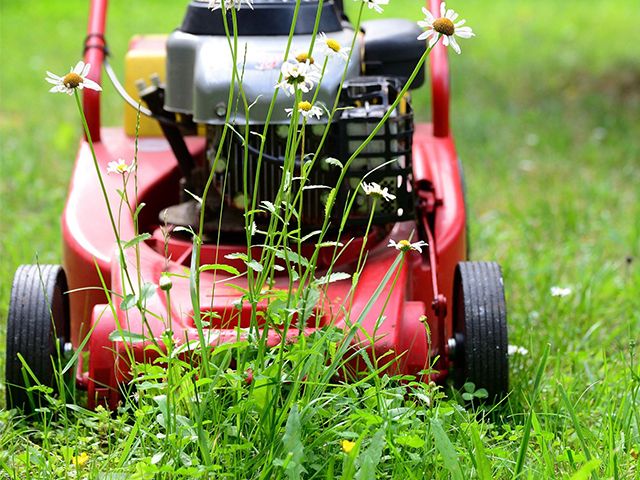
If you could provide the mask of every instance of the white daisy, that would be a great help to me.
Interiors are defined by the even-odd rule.
[[[378,184],[374,182],[368,184],[363,182],[362,187],[366,195],[368,195],[378,199],[382,199],[386,201],[394,200],[397,197],[389,192],[387,187],[382,187]]]
[[[337,57],[345,61],[347,61],[349,57],[350,48],[346,48],[341,46],[339,42],[332,38],[328,38],[325,33],[320,33],[320,39],[322,48],[325,54],[330,57]]]
[[[387,5],[389,4],[389,0],[360,0],[361,1],[365,3],[368,7],[369,9],[373,9],[374,10],[378,13],[382,13],[383,11],[381,5]]]
[[[322,116],[323,112],[322,108],[316,105],[312,105],[309,101],[299,101],[297,108],[298,112],[305,118],[308,119],[315,116],[318,120]],[[293,108],[284,109],[288,115],[291,116],[293,112]]]
[[[551,295],[555,297],[564,297],[568,296],[572,293],[572,289],[568,287],[566,287],[552,286],[550,290]]]
[[[46,81],[54,85],[49,91],[52,93],[65,93],[72,95],[75,89],[89,88],[98,91],[102,90],[100,86],[95,82],[87,78],[90,68],[90,64],[86,64],[82,61],[79,61],[74,68],[71,69],[69,73],[62,77],[59,76],[47,71]]]
[[[250,0],[209,0],[209,8],[213,10],[220,9],[224,5],[225,10],[233,9],[234,8],[238,10],[240,9],[243,1],[253,10],[253,6]]]
[[[319,81],[320,77],[316,67],[311,64],[309,58],[306,62],[290,61],[284,62],[281,68],[282,76],[282,81],[275,86],[284,89],[287,94],[295,94],[297,88],[304,93],[308,93],[314,86],[314,83]]]
[[[429,39],[429,48],[436,44],[440,37],[442,37],[444,46],[451,46],[458,55],[462,51],[453,35],[463,38],[470,38],[475,35],[470,27],[464,26],[465,20],[454,23],[459,16],[454,10],[450,9],[447,10],[444,1],[440,7],[440,17],[436,18],[427,8],[423,7],[422,10],[425,15],[425,20],[417,22],[420,27],[426,28],[426,31],[416,38],[419,40]]]
[[[392,238],[389,241],[388,247],[392,247],[402,252],[415,251],[422,253],[422,246],[428,246],[427,242],[421,241],[417,241],[419,242],[412,243],[407,240],[402,240],[396,243]]]
[[[508,345],[508,354],[509,356],[520,355],[525,356],[530,352],[524,347],[523,347],[516,345]]]
[[[107,174],[121,174],[123,175],[131,171],[133,164],[128,164],[122,159],[118,159],[118,161],[112,161],[108,163],[107,168]]]

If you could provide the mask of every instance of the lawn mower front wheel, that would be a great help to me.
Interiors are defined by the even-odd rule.
[[[509,384],[507,324],[506,306],[503,281],[500,266],[493,262],[461,262],[457,265],[454,279],[453,310],[454,337],[450,343],[450,353],[454,366],[454,376],[457,386],[461,386],[466,382],[472,382],[477,389],[484,388],[489,394],[488,400],[497,402],[508,394]]]
[[[42,405],[43,393],[37,390],[28,391],[28,387],[37,385],[35,378],[40,385],[53,388],[54,392],[58,392],[58,383],[55,377],[54,365],[58,365],[59,356],[64,355],[70,338],[69,303],[66,291],[68,290],[66,276],[62,267],[58,265],[22,265],[16,271],[13,282],[7,320],[6,355],[6,408],[21,408],[27,414]],[[19,355],[29,367],[30,372],[25,369]]]

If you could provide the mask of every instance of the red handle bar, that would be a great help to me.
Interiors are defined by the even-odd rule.
[[[101,83],[102,64],[104,59],[105,40],[104,36],[106,20],[106,16],[108,0],[92,0],[90,8],[87,35],[84,54],[84,62],[91,64],[91,69],[89,73],[89,77],[100,85]],[[92,140],[96,142],[100,140],[100,92],[89,89],[83,89],[83,107]]]

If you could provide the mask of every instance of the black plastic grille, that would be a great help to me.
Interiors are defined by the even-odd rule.
[[[383,224],[414,218],[414,200],[412,192],[412,152],[413,118],[409,98],[402,100],[372,140],[352,161],[338,190],[336,203],[332,213],[334,224],[338,224],[353,193],[357,192],[349,216],[350,225],[363,225],[368,222],[374,201],[357,187],[363,179],[367,183],[375,182],[386,188],[396,198],[391,201],[377,201],[373,224]],[[334,157],[344,164],[374,130],[395,99],[402,84],[395,79],[380,77],[361,77],[345,83],[340,101],[343,108],[340,119],[331,126],[320,155],[309,171],[306,185],[330,187],[303,190],[301,211],[297,205],[304,226],[311,228],[321,225],[324,221],[326,201],[331,188],[336,187],[340,174],[340,168],[324,161],[328,157]],[[229,207],[244,210],[244,171],[246,158],[249,199],[252,195],[255,178],[259,177],[256,194],[259,202],[265,200],[273,203],[284,178],[283,171],[288,125],[272,125],[267,129],[265,146],[259,168],[258,163],[261,137],[250,132],[245,148],[244,128],[237,125],[225,141],[222,158],[216,165],[215,185]],[[307,125],[305,132],[305,155],[318,150],[325,125]],[[299,180],[292,180],[289,198],[293,200],[300,185]],[[301,176],[300,147],[293,177]],[[211,135],[210,152],[216,149],[215,135]],[[252,126],[252,132],[262,133],[264,129],[258,126]]]

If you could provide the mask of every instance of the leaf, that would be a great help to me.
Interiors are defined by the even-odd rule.
[[[340,247],[344,246],[341,242],[331,241],[326,241],[316,244],[317,249],[318,248],[331,247]]]
[[[320,230],[315,230],[307,234],[303,237],[300,240],[301,243],[305,242],[311,238],[317,235],[319,235],[323,232]]]
[[[298,311],[301,313],[302,319],[301,318],[302,323],[306,323],[313,313],[317,303],[320,298],[320,291],[312,286],[310,286],[305,293],[302,298],[300,298],[298,305]]]
[[[109,334],[108,339],[113,342],[126,342],[132,344],[146,342],[147,338],[145,335],[138,333],[127,331],[123,331],[115,330]]]
[[[128,294],[126,295],[125,295],[120,305],[120,309],[124,311],[128,310],[137,304],[137,296],[134,294]]]
[[[330,192],[327,197],[325,207],[325,216],[328,216],[330,213],[330,211],[333,206],[337,192],[336,188],[332,188]]]
[[[362,452],[359,457],[360,468],[355,475],[355,479],[360,480],[366,480],[378,478],[376,474],[376,469],[382,455],[383,449],[385,445],[384,431],[384,427],[381,427],[374,435],[367,449]]]
[[[195,237],[195,233],[192,227],[177,226],[172,229],[172,232],[185,232],[190,234]]]
[[[442,455],[445,467],[455,480],[463,480],[462,470],[458,458],[457,453],[453,445],[443,429],[440,420],[433,418],[430,423],[434,435],[435,445],[440,454]]]
[[[600,466],[601,460],[599,459],[592,459],[586,463],[577,471],[570,477],[570,480],[585,480],[592,475],[595,470]]]
[[[140,233],[142,234],[136,236],[127,242],[122,246],[123,249],[130,248],[135,246],[142,242],[151,238],[151,234],[149,233]]]
[[[533,406],[537,398],[547,362],[550,350],[550,346],[548,343],[538,364],[535,379],[534,377],[533,392],[528,404],[532,406],[526,420],[522,439],[519,448],[518,454],[516,458],[516,464],[514,472],[514,477],[518,477],[522,472],[527,451],[532,427],[532,422]]]
[[[483,388],[480,388],[474,392],[474,396],[481,399],[484,398],[488,398],[489,395],[487,390]]]
[[[283,443],[285,451],[288,456],[285,469],[287,475],[290,480],[297,480],[301,478],[301,474],[307,472],[303,466],[304,452],[304,448],[302,443],[301,434],[302,427],[297,405],[294,405],[290,410],[285,428],[285,432],[283,436]]]
[[[225,258],[230,259],[230,260],[239,259],[245,262],[248,261],[248,255],[243,253],[237,252],[225,255]]]
[[[237,269],[229,265],[223,264],[205,264],[200,267],[200,272],[203,272],[215,270],[220,270],[224,271],[233,275],[238,275],[241,273]]]
[[[263,267],[257,260],[253,259],[249,261],[245,261],[245,263],[248,267],[257,272],[261,272],[263,271]]]
[[[271,202],[266,200],[264,200],[260,202],[260,206],[261,205],[269,211],[270,213],[275,214],[276,214],[276,209],[275,205]]]
[[[190,351],[197,349],[200,343],[198,339],[191,339],[181,344],[177,347],[171,352],[171,358],[175,358],[185,352]]]
[[[325,163],[329,164],[327,165],[335,166],[343,170],[344,168],[343,164],[337,159],[332,157],[329,157],[324,159]]]
[[[193,193],[186,189],[183,190],[194,199],[200,206],[202,203],[202,198]]]
[[[486,455],[477,427],[475,423],[470,423],[471,437],[474,448],[473,458],[475,458],[475,461],[478,478],[481,480],[489,480],[493,479],[490,463]]]
[[[309,263],[307,259],[288,249],[287,248],[286,255],[284,250],[275,250],[275,256],[280,259],[284,260],[300,265],[304,267],[308,267]]]
[[[134,224],[138,219],[139,215],[141,211],[146,205],[145,203],[140,203],[137,207],[133,215]]]
[[[145,305],[147,301],[155,295],[157,290],[157,286],[153,283],[149,282],[145,282],[142,288],[140,295],[140,299],[143,305]]]
[[[321,277],[313,282],[316,285],[323,285],[351,278],[351,274],[344,272],[333,272],[327,277],[326,275]]]
[[[395,440],[398,444],[414,448],[423,448],[425,444],[425,440],[417,435],[404,435],[396,438]]]

